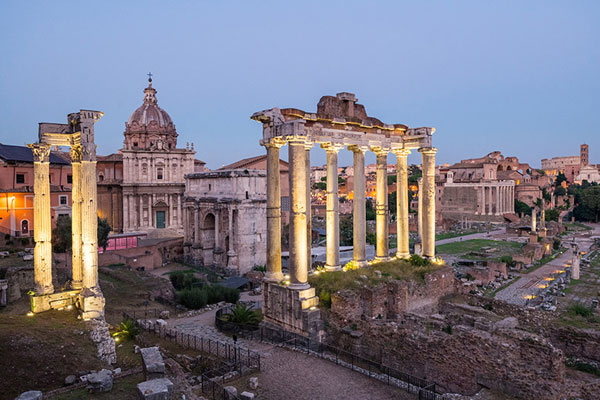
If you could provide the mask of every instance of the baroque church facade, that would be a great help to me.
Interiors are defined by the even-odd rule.
[[[143,104],[133,112],[126,123],[124,135],[124,144],[121,150],[123,166],[122,196],[123,202],[123,232],[149,232],[159,229],[166,229],[174,233],[183,234],[184,227],[183,214],[183,199],[185,187],[185,175],[194,172],[195,164],[195,152],[193,147],[177,148],[177,132],[175,126],[168,113],[157,105],[156,89],[152,87],[152,78],[144,92]]]

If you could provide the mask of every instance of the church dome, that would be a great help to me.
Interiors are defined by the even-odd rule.
[[[152,86],[152,79],[149,79],[149,86],[144,91],[144,103],[132,113],[127,123],[130,126],[135,124],[139,126],[148,126],[155,122],[159,128],[166,128],[173,124],[172,120],[168,113],[157,105],[156,90]]]

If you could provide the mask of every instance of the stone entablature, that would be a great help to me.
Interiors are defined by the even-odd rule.
[[[266,172],[261,170],[236,169],[187,174],[184,204],[184,256],[188,262],[221,269],[230,274],[241,275],[251,270],[255,265],[266,265],[266,223],[267,219],[266,194]]]

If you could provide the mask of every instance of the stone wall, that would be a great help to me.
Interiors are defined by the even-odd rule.
[[[424,276],[424,281],[392,281],[373,287],[364,286],[358,290],[345,290],[332,295],[332,301],[331,312],[341,318],[356,319],[365,318],[383,318],[387,319],[394,318],[403,312],[420,311],[428,311],[436,308],[440,297],[455,292],[455,280],[452,268],[445,267]]]
[[[98,262],[100,267],[118,264],[124,264],[132,268],[144,267],[145,270],[151,270],[162,267],[164,263],[182,258],[183,250],[183,238],[176,238],[163,240],[156,243],[134,248],[107,251],[103,253],[99,254]]]

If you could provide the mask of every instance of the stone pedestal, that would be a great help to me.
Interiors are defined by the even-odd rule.
[[[537,244],[538,242],[538,233],[535,231],[531,231],[529,237],[529,243],[532,244]]]
[[[538,233],[539,237],[544,238],[548,237],[547,236],[547,228],[542,228]]]
[[[30,296],[31,309],[33,313],[38,313],[54,309],[58,309],[70,306],[71,305],[75,305],[78,298],[79,290],[70,290],[70,291],[41,295],[34,294]]]
[[[580,259],[577,253],[574,253],[572,264],[572,271],[571,275],[572,279],[576,280],[580,279]]]
[[[1,290],[0,297],[0,306],[6,306],[7,304],[7,295],[8,281],[6,280],[0,280],[0,292]]]
[[[263,323],[266,327],[271,326],[312,338],[316,338],[321,336],[323,327],[318,306],[319,300],[315,293],[315,289],[311,288],[300,290],[289,289],[289,287],[268,282],[263,282],[262,290],[263,296],[263,312],[264,318]]]
[[[93,290],[88,288],[84,288],[79,295],[79,305],[82,315],[82,319],[87,320],[95,318],[103,317],[104,313],[105,300],[98,286]]]

